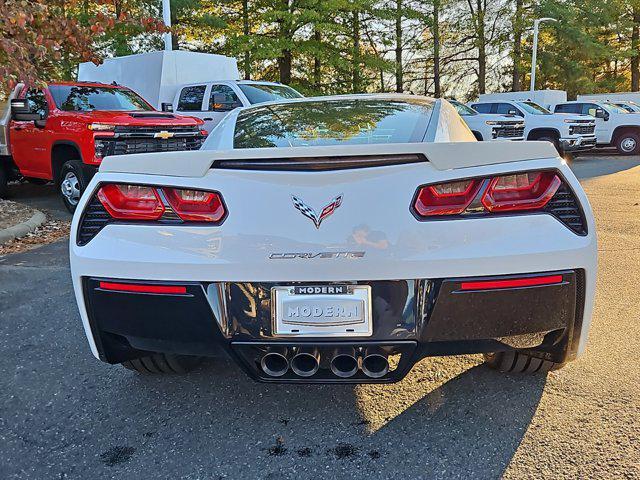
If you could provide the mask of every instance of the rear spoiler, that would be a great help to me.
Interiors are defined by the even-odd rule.
[[[345,145],[314,147],[300,147],[243,149],[219,151],[190,151],[135,154],[106,157],[100,167],[100,172],[132,173],[186,177],[203,177],[216,161],[271,159],[275,158],[336,157],[357,157],[377,155],[423,155],[437,170],[445,170],[538,159],[559,157],[555,148],[550,142],[517,142],[472,142],[385,144],[365,145]]]

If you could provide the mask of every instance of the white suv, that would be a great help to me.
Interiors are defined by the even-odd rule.
[[[494,114],[481,114],[470,107],[455,100],[448,100],[454,106],[476,138],[480,141],[502,141],[506,140],[517,141],[524,140],[525,122],[519,117]]]
[[[553,143],[560,153],[590,150],[596,146],[595,125],[595,120],[592,116],[578,115],[556,114],[531,101],[517,101],[501,100],[489,102],[474,102],[469,105],[480,113],[488,113],[513,115],[523,118],[525,122],[525,140],[544,140]]]

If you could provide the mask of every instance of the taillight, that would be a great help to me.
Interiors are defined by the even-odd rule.
[[[111,217],[124,220],[157,220],[163,215],[165,208],[155,188],[147,186],[122,184],[108,184],[101,187],[98,193],[98,198]]]
[[[469,179],[423,186],[417,192],[413,206],[415,213],[420,217],[425,217],[474,213],[490,213],[511,212],[542,209],[550,202],[563,183],[556,171],[539,171],[516,173],[492,177]]]
[[[442,215],[454,215],[459,214],[465,211],[477,194],[482,182],[475,180],[466,180],[432,185],[421,188],[419,192],[414,205],[418,214],[423,216]]]
[[[181,222],[190,222],[220,223],[224,218],[226,213],[224,204],[219,193],[199,190],[168,187],[155,187],[142,185],[120,184],[106,184],[101,187],[97,194],[97,198],[111,218],[121,220],[164,220],[176,222],[176,214]],[[172,209],[176,213],[173,216],[169,215]]]
[[[482,198],[482,204],[489,212],[528,210],[538,209],[544,207],[554,195],[562,183],[558,176],[552,172],[532,172],[507,175],[493,178],[490,182],[487,189]]]
[[[208,222],[218,222],[224,217],[225,211],[222,201],[218,193],[205,191],[170,188],[164,188],[163,191],[168,201],[172,208],[181,219],[185,221]]]

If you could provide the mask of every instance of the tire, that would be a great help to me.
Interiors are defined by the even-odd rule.
[[[640,153],[640,135],[633,131],[626,131],[618,135],[616,139],[615,145],[618,152],[622,155],[635,155]]]
[[[1,164],[0,165],[0,198],[7,198],[8,194],[8,177],[5,166]]]
[[[70,213],[74,213],[81,196],[85,189],[88,183],[83,172],[83,165],[81,161],[74,159],[64,163],[60,171],[57,184],[59,189],[60,195],[65,206]]]
[[[149,356],[127,361],[121,363],[122,366],[130,370],[143,374],[185,374],[195,369],[202,361],[202,357],[181,355],[157,353]]]
[[[543,136],[535,139],[537,141],[546,141],[552,143],[558,152],[561,156],[564,154],[563,150],[560,148],[558,140],[557,138],[547,136]]]
[[[504,373],[544,373],[564,367],[564,363],[557,363],[531,356],[521,352],[513,351],[500,352],[484,354],[485,364],[489,367]]]

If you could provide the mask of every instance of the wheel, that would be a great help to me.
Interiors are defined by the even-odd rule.
[[[617,137],[616,142],[616,148],[619,153],[623,155],[634,155],[640,153],[640,136],[638,133],[631,131],[627,131],[622,133]]]
[[[556,149],[559,153],[562,156],[563,152],[559,145],[558,139],[551,137],[547,136],[543,136],[543,137],[536,138],[537,141],[546,141],[552,143]]]
[[[486,365],[501,372],[510,373],[544,373],[564,367],[564,363],[557,363],[531,356],[521,352],[513,351],[500,352],[484,354],[484,358]]]
[[[70,213],[74,213],[83,192],[87,185],[83,172],[81,160],[69,160],[63,164],[59,175],[59,179],[58,183],[62,199],[66,207]]]
[[[4,165],[0,164],[0,198],[7,198],[8,192],[8,176],[5,168]]]
[[[122,366],[130,370],[145,374],[182,374],[187,373],[195,369],[202,361],[202,357],[181,355],[157,353],[152,355],[128,361],[122,362]]]

